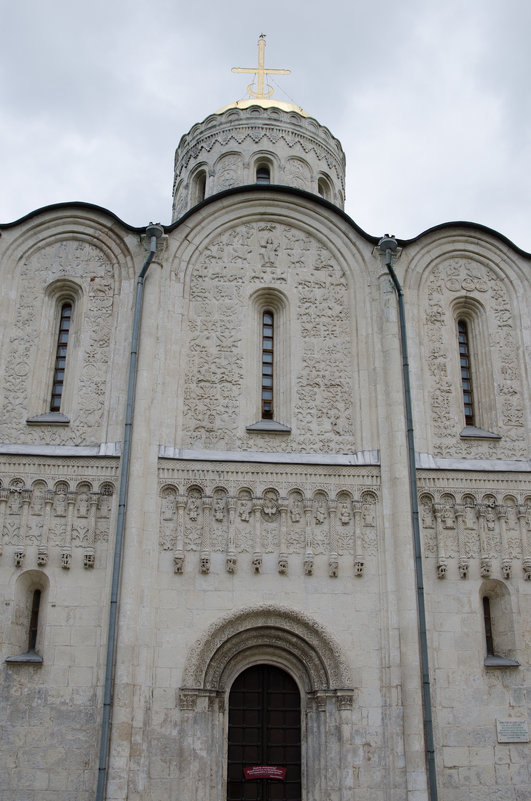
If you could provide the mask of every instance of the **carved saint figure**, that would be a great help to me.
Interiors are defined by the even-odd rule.
[[[494,506],[488,505],[486,508],[485,518],[486,522],[486,526],[488,531],[495,531],[495,526],[496,516]]]
[[[32,513],[37,515],[42,513],[44,505],[44,491],[43,486],[39,485],[34,487],[32,495]]]
[[[99,499],[98,510],[99,516],[102,518],[106,518],[110,517],[111,507],[111,496],[106,494],[102,494]]]
[[[67,496],[66,489],[62,486],[58,486],[56,492],[54,506],[54,511],[56,516],[66,516],[66,508]]]
[[[340,522],[344,525],[348,524],[351,519],[351,515],[348,503],[345,501],[341,501],[339,505],[339,515],[338,515]]]
[[[219,522],[222,522],[224,518],[225,501],[223,497],[216,497],[214,500],[213,510],[214,514],[214,519]]]
[[[444,529],[455,529],[455,519],[453,507],[447,503],[443,507],[441,516],[442,524]]]
[[[290,512],[290,517],[292,522],[300,522],[302,515],[302,503],[300,499],[296,498],[292,501]]]
[[[374,504],[369,502],[363,503],[363,509],[362,513],[364,525],[368,527],[375,527],[375,515]]]
[[[21,501],[21,492],[17,489],[12,488],[10,492],[9,502],[8,504],[9,512],[15,514],[19,512],[22,504]]]
[[[430,498],[423,498],[421,504],[421,517],[422,527],[425,529],[429,529],[434,527],[434,522],[433,509],[432,502]]]
[[[167,490],[163,496],[161,506],[161,512],[162,520],[170,521],[174,519],[175,513],[175,496],[171,490]]]
[[[199,503],[197,495],[189,495],[187,506],[187,511],[189,519],[193,521],[197,520],[199,512]]]
[[[321,524],[325,522],[326,516],[326,510],[324,502],[322,499],[317,499],[314,514],[315,519],[317,524]]]
[[[262,242],[260,246],[263,252],[260,255],[262,259],[263,266],[270,265],[274,265],[276,261],[277,256],[277,252],[279,248],[279,243],[275,244],[272,237],[268,236],[264,242]]]
[[[87,493],[84,492],[79,495],[77,506],[77,517],[87,517],[89,508],[89,498]]]
[[[238,514],[241,520],[246,522],[249,521],[252,510],[252,503],[251,499],[246,497],[239,498],[238,507]]]
[[[464,512],[464,528],[468,530],[474,530],[476,527],[477,518],[475,506],[467,505]]]

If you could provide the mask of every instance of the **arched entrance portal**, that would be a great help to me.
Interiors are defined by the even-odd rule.
[[[183,768],[177,797],[200,801],[303,801],[352,801],[354,784],[352,740],[354,690],[351,677],[340,647],[323,627],[304,613],[272,604],[235,611],[212,623],[189,651],[179,692],[178,759]],[[263,680],[259,680],[256,691],[244,685],[237,705],[235,693],[241,676],[252,676],[251,670],[257,667],[276,669],[288,686],[284,700],[288,706],[288,693],[295,691],[300,706],[298,716],[301,733],[285,735],[297,737],[300,765],[299,795],[282,795],[284,782],[246,782],[248,795],[242,793],[241,772],[248,762],[245,752],[229,758],[228,730],[231,707],[238,706],[244,723],[253,721],[247,733],[239,733],[238,749],[257,744],[250,741],[252,725],[259,729],[257,713],[250,709],[252,692],[263,693]],[[240,795],[228,795],[228,765],[239,762],[234,770],[240,777]],[[283,768],[279,751],[266,751],[267,764]],[[281,710],[273,708],[275,720],[280,719]],[[275,692],[264,705],[268,709]],[[260,707],[257,696],[253,702],[256,709]],[[357,725],[361,727],[361,718],[357,715]],[[248,760],[254,760],[256,751]]]
[[[229,697],[227,801],[299,801],[301,797],[301,701],[298,687],[290,675],[276,666],[265,664],[251,666],[242,672],[233,683]],[[262,767],[286,769],[285,776],[281,779],[246,776],[245,770]]]

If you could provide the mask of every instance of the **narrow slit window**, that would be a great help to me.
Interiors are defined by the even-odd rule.
[[[471,426],[475,426],[474,414],[471,367],[470,351],[468,329],[467,323],[463,320],[458,320],[458,335],[460,362],[461,378],[462,386],[465,421],[466,425]]]
[[[485,632],[485,637],[487,656],[491,656],[494,655],[494,649],[492,627],[492,622],[490,606],[490,599],[487,597],[483,597],[483,608]]]
[[[274,377],[273,373],[274,365],[274,314],[270,311],[264,311],[262,319],[262,380],[261,384],[262,412],[262,419],[273,419],[273,385]]]
[[[32,652],[36,650],[38,627],[38,623],[41,595],[41,589],[36,589],[33,594],[28,637],[28,651]]]
[[[257,167],[256,174],[256,184],[270,184],[270,168],[266,165],[262,165]]]
[[[55,412],[60,411],[65,376],[67,348],[69,337],[72,318],[72,304],[69,302],[62,304],[60,320],[54,372],[50,407],[50,411]]]

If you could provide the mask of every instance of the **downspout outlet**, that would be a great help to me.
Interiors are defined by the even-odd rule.
[[[147,237],[151,238],[155,237],[158,240],[164,233],[164,228],[159,224],[150,223],[146,228],[145,233]]]
[[[390,251],[391,253],[395,253],[398,249],[398,244],[396,239],[392,236],[386,235],[378,242],[378,247],[381,254],[386,254]]]

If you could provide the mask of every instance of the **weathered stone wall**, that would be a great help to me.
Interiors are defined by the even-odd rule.
[[[531,502],[529,474],[492,474],[422,471],[419,478],[419,489],[424,555],[424,571],[428,617],[428,629],[440,798],[450,801],[520,799],[531,794],[529,771],[529,742],[499,742],[497,734],[497,721],[510,721],[528,727],[530,713],[529,670],[531,651],[529,620],[531,609]],[[488,665],[483,605],[483,597],[489,597],[494,648],[499,664]]]
[[[99,731],[101,717],[109,586],[116,508],[117,459],[91,460],[10,456],[4,459],[0,476],[1,583],[0,658],[3,666],[0,675],[2,763],[0,793],[6,801],[26,799],[93,799],[97,774]],[[28,653],[28,638],[33,592],[41,590],[36,654],[43,662],[32,662]]]

